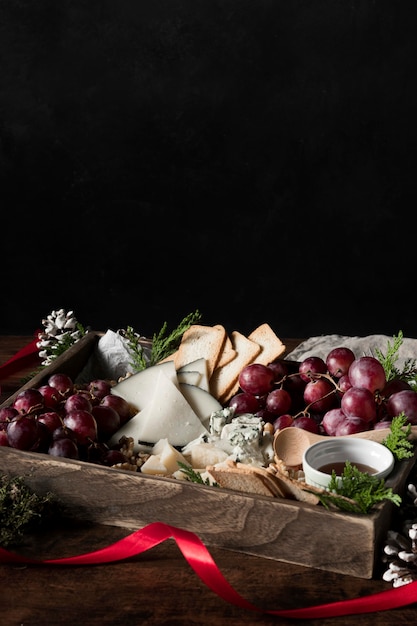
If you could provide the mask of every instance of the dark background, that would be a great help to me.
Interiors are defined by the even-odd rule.
[[[415,305],[416,277],[415,191],[416,187],[416,21],[416,0],[118,0],[0,0],[0,89],[1,275],[0,333],[33,333],[51,309],[73,309],[80,322],[99,330],[130,326],[149,336],[166,321],[170,327],[198,308],[205,322],[247,332],[266,320],[281,337],[334,333],[351,334],[387,333],[417,336]]]

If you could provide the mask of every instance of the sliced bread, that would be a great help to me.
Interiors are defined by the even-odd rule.
[[[212,395],[219,400],[220,403],[224,404],[239,390],[239,377],[240,373],[245,366],[253,361],[261,351],[260,345],[254,341],[251,340],[238,331],[232,331],[230,335],[231,342],[236,354],[234,359],[222,367],[217,367],[214,371],[210,379],[210,391]]]
[[[234,359],[236,355],[236,351],[233,347],[232,341],[227,333],[226,337],[220,357],[216,367],[221,367],[225,365]],[[220,328],[224,327],[217,325],[215,327],[219,326]]]
[[[220,464],[217,466],[209,466],[205,469],[220,487],[246,493],[250,493],[263,496],[275,497],[274,487],[271,483],[270,477],[260,472],[255,472],[253,466],[245,466],[239,467],[232,461],[228,465]]]
[[[249,339],[259,344],[261,348],[260,352],[256,357],[255,361],[264,365],[267,365],[280,356],[285,352],[286,347],[272,329],[269,324],[263,323],[254,330],[248,336]]]
[[[206,359],[207,367],[207,373],[209,380],[216,367],[223,349],[226,339],[227,334],[225,329],[222,325],[214,326],[206,326],[197,324],[189,327],[184,333],[178,349],[174,356],[175,366],[177,370],[185,365],[202,357]]]

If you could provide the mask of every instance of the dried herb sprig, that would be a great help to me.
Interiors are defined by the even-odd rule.
[[[400,495],[393,492],[391,488],[386,488],[384,479],[379,479],[370,474],[359,471],[357,467],[346,460],[344,468],[339,481],[334,469],[327,489],[321,493],[317,494],[324,507],[329,508],[329,504],[333,504],[343,510],[354,513],[368,513],[373,506],[384,500],[388,500],[397,506],[400,506],[402,500]]]
[[[33,492],[24,482],[23,477],[10,477],[3,475],[0,478],[0,545],[3,547],[20,544],[24,536],[31,528],[37,526],[46,518],[53,514],[55,503],[51,494],[40,496]]]
[[[159,332],[154,334],[152,338],[152,344],[150,350],[149,355],[146,354],[143,347],[140,342],[141,336],[129,325],[124,333],[128,344],[128,348],[132,358],[132,368],[137,372],[142,370],[157,363],[161,360],[173,354],[178,347],[185,331],[192,325],[201,320],[201,313],[197,310],[184,317],[176,328],[168,333],[168,327],[166,321],[163,325]]]

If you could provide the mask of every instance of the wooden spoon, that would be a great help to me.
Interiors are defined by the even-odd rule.
[[[319,440],[329,439],[329,436],[315,434],[303,429],[296,427],[287,427],[275,433],[273,445],[275,456],[283,462],[288,467],[297,467],[302,465],[302,459],[304,451],[311,445]],[[368,439],[381,443],[391,431],[390,428],[382,428],[362,432],[344,436],[343,437]],[[412,440],[417,436],[417,426],[412,426],[411,430]]]

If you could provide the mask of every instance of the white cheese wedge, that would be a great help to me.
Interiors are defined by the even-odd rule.
[[[163,372],[166,377],[170,379],[173,384],[177,384],[177,376],[175,367],[173,361],[167,361],[148,368],[130,376],[117,384],[111,389],[111,393],[122,397],[137,411],[142,410],[151,400],[153,395],[156,382],[160,372]]]
[[[229,456],[229,453],[219,447],[214,443],[209,442],[205,443],[197,443],[194,445],[187,448],[188,452],[186,458],[194,469],[204,469],[209,465],[215,465],[226,460]]]
[[[169,474],[173,474],[175,472],[179,469],[179,463],[182,463],[188,465],[187,461],[183,455],[169,443],[168,439],[164,438],[159,440],[155,445],[152,451],[152,455],[158,455],[160,459],[163,464],[167,469]]]
[[[138,413],[127,422],[113,435],[108,443],[111,446],[117,444],[122,436],[133,437],[136,451],[137,442],[156,443],[159,439],[166,438],[172,446],[181,447],[203,434],[208,434],[207,430],[177,386],[165,375],[164,371],[160,369],[157,380],[152,383],[152,396],[150,402]]]
[[[190,385],[199,386],[199,382],[200,382],[202,377],[200,372],[196,371],[177,371],[177,378],[179,383],[185,383]]]
[[[185,371],[197,371],[201,373],[201,378],[198,386],[208,392],[209,392],[209,381],[207,363],[206,359],[203,357],[201,357],[184,365],[178,369],[178,372],[181,373]]]
[[[141,473],[145,474],[154,475],[159,475],[166,476],[170,474],[168,469],[163,462],[160,455],[151,455],[142,465],[140,469]]]
[[[179,383],[179,389],[185,397],[206,428],[208,428],[211,414],[222,409],[222,405],[208,392],[197,386],[184,383]]]

